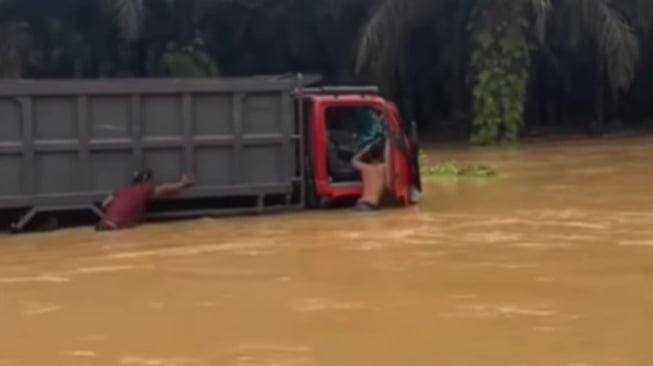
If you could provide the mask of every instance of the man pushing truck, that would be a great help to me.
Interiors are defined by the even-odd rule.
[[[104,231],[125,229],[134,227],[142,223],[144,219],[147,203],[152,200],[172,197],[191,187],[194,183],[193,178],[189,175],[184,175],[178,182],[156,185],[152,183],[153,173],[149,170],[143,170],[135,172],[131,184],[117,191],[105,199],[102,205],[104,213],[104,216],[96,226],[96,231]]]

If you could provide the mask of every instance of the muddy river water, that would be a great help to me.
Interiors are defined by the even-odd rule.
[[[98,235],[86,228],[43,234],[0,237],[0,366],[108,365],[129,366],[386,366],[413,365],[546,366],[653,365],[653,138],[560,142],[490,150],[466,149],[430,151],[431,160],[488,163],[507,176],[489,181],[457,180],[429,182],[421,207],[362,216],[345,211],[202,220],[150,225],[133,231]]]

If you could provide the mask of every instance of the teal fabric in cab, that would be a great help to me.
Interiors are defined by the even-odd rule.
[[[359,150],[363,148],[376,140],[383,139],[387,136],[385,122],[382,113],[376,111],[371,109],[356,109],[353,116],[354,121],[356,138],[356,145]]]

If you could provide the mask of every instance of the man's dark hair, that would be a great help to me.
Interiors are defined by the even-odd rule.
[[[139,184],[146,183],[152,180],[153,176],[153,172],[150,170],[139,170],[134,173],[134,174],[132,178],[132,183],[135,184]]]

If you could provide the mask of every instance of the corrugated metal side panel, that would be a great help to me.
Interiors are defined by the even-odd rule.
[[[106,193],[125,184],[135,169],[145,167],[154,170],[157,182],[175,180],[186,171],[197,176],[197,185],[187,196],[196,197],[290,193],[295,176],[297,160],[293,146],[298,143],[298,133],[293,122],[291,93],[295,85],[286,81],[236,80],[227,81],[191,82],[135,81],[70,82],[30,81],[13,95],[9,89],[17,82],[0,82],[0,170],[4,176],[0,181],[0,208],[57,205],[84,204],[101,199]]]

